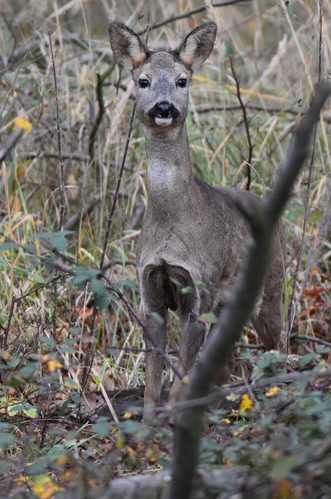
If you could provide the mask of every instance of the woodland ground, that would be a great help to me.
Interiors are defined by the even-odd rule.
[[[251,175],[250,190],[265,197],[287,150],[294,126],[307,107],[314,84],[322,78],[331,79],[331,4],[328,0],[248,1],[231,6],[203,8],[202,1],[67,1],[5,0],[0,5],[0,246],[1,433],[0,438],[0,497],[89,497],[101,492],[108,481],[124,475],[152,472],[170,466],[173,430],[165,411],[152,428],[139,421],[144,372],[144,345],[139,322],[139,301],[135,271],[135,249],[147,200],[145,144],[139,123],[135,120],[126,157],[125,152],[134,100],[130,74],[116,65],[108,42],[108,21],[118,18],[140,33],[150,24],[149,45],[155,48],[175,48],[180,39],[202,21],[210,19],[218,24],[217,42],[208,63],[194,76],[187,124],[194,172],[209,183],[246,188],[248,169]],[[201,468],[233,470],[233,477],[211,497],[270,497],[274,499],[330,497],[331,431],[330,373],[331,351],[331,228],[331,108],[329,102],[320,121],[310,156],[283,216],[288,256],[284,304],[284,347],[281,352],[264,353],[252,328],[248,325],[235,352],[236,364],[225,401],[218,410],[210,410],[201,447]],[[176,359],[178,328],[174,319],[169,326],[168,355]],[[169,369],[164,376],[168,386],[174,376]],[[105,278],[99,281],[100,267]]]

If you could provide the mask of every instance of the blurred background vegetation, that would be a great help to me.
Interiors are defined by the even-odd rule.
[[[307,107],[315,83],[323,78],[331,79],[331,4],[328,0],[247,1],[224,7],[215,7],[197,0],[122,1],[112,0],[9,0],[3,0],[0,9],[0,155],[2,159],[0,182],[0,331],[2,354],[2,414],[7,422],[13,415],[9,408],[21,404],[37,418],[41,418],[41,408],[58,398],[59,403],[75,401],[88,366],[91,370],[87,385],[88,391],[133,388],[143,385],[143,342],[141,330],[130,310],[139,313],[139,296],[136,288],[135,265],[136,244],[147,200],[145,146],[140,124],[135,120],[128,151],[124,157],[134,100],[133,85],[128,71],[116,65],[109,45],[107,29],[110,20],[120,20],[145,37],[147,27],[149,46],[157,50],[175,48],[182,37],[204,20],[213,20],[218,26],[217,42],[210,58],[193,79],[188,120],[188,129],[193,166],[196,174],[209,183],[246,188],[249,146],[237,89],[246,107],[250,138],[254,147],[251,156],[251,190],[262,196],[267,195],[278,167],[283,161],[295,124]],[[286,357],[293,366],[308,352],[312,362],[328,361],[331,340],[330,245],[331,105],[325,109],[316,134],[311,156],[298,182],[283,218],[288,250],[287,278],[284,293],[284,335],[292,335],[286,343]],[[234,381],[251,370],[260,354],[258,349],[238,348]],[[177,327],[172,321],[169,328],[169,355],[176,355]],[[254,345],[259,342],[249,325],[244,333],[244,343]],[[108,281],[105,286],[96,278],[101,264]],[[165,381],[171,381],[173,374],[169,370]],[[118,185],[123,158],[123,175]],[[13,137],[18,138],[14,146],[10,146]],[[122,292],[130,308],[122,301]]]

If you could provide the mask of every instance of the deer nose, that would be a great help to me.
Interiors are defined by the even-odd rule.
[[[174,106],[168,102],[162,102],[158,104],[156,104],[155,109],[157,116],[163,118],[169,118],[173,116],[173,114]]]

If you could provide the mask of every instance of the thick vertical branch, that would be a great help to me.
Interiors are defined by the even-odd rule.
[[[222,314],[202,352],[198,362],[192,371],[189,384],[186,388],[183,399],[187,401],[206,396],[212,389],[220,372],[230,357],[234,343],[239,338],[242,328],[252,311],[258,294],[261,289],[265,273],[269,262],[272,245],[272,237],[275,230],[280,216],[290,195],[295,180],[298,175],[309,150],[312,135],[324,102],[331,93],[331,85],[322,82],[318,87],[309,109],[303,118],[294,136],[284,164],[276,180],[274,188],[265,205],[250,204],[231,193],[232,200],[250,223],[253,239],[231,298],[222,310]],[[169,497],[173,499],[189,499],[191,495],[192,484],[198,459],[199,440],[202,428],[202,417],[206,406],[202,406],[195,408],[184,408],[179,411],[176,419],[175,440],[175,454],[173,464],[171,487]]]

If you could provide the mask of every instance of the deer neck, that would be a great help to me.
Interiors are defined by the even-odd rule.
[[[194,185],[194,179],[190,160],[189,145],[185,122],[182,127],[177,127],[161,132],[149,128],[145,130],[147,149],[147,183],[149,198],[149,204],[154,203],[178,202],[182,199],[187,197],[189,191]]]

